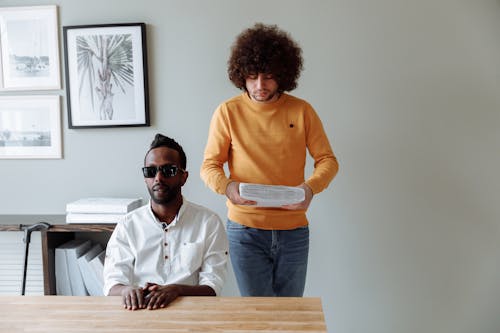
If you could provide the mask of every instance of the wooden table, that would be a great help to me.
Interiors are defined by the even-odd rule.
[[[327,332],[320,298],[270,298],[248,297],[180,297],[166,308],[157,310],[143,310],[131,311],[123,309],[120,297],[37,296],[0,296],[0,332],[48,332],[52,333],[85,332],[99,333],[104,332],[118,332],[122,333],[135,332],[147,333],[158,332]]]

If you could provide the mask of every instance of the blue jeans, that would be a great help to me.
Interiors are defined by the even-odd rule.
[[[309,245],[309,230],[307,226],[291,230],[264,230],[249,227],[227,220],[227,231],[231,261],[241,296],[292,296],[299,297],[303,296],[306,277]]]

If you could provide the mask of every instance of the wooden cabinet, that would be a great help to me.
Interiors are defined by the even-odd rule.
[[[44,286],[44,295],[56,295],[55,264],[55,249],[60,245],[70,240],[77,238],[87,238],[102,243],[106,243],[115,227],[115,224],[69,224],[59,225],[55,224],[45,231],[42,231],[42,252],[43,264]]]
[[[56,295],[55,262],[55,249],[60,245],[70,240],[79,238],[90,239],[94,242],[99,243],[105,248],[108,240],[116,224],[69,224],[65,223],[65,215],[0,215],[0,231],[22,231],[24,226],[34,224],[38,222],[46,222],[50,224],[50,228],[41,232],[42,257],[43,267],[44,295]]]

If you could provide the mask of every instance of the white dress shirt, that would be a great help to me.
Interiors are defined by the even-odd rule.
[[[108,295],[111,288],[117,284],[121,284],[142,287],[148,282],[164,285],[168,284],[209,285],[218,296],[221,291],[226,273],[228,257],[228,242],[223,223],[218,215],[205,207],[189,202],[184,199],[181,207],[175,219],[168,225],[158,220],[151,210],[150,203],[127,214],[122,222],[118,223],[108,242],[104,267],[104,295]]]

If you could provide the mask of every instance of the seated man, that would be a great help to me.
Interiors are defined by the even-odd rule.
[[[218,215],[206,208],[192,203],[184,199],[180,191],[189,176],[186,170],[186,156],[181,146],[171,138],[157,134],[145,156],[143,173],[150,196],[149,204],[127,214],[123,222],[117,224],[107,246],[104,268],[104,295],[122,296],[124,308],[131,310],[146,308],[151,309],[163,308],[179,296],[217,296],[221,291],[226,271],[228,256],[228,244],[224,226]]]

